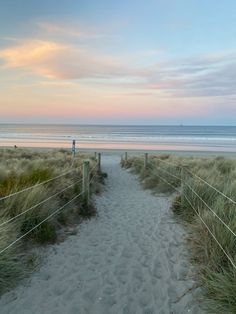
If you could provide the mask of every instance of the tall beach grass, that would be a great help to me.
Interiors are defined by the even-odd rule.
[[[205,302],[204,303],[208,313],[225,313],[230,314],[236,313],[236,268],[232,265],[236,265],[236,207],[235,203],[236,197],[236,159],[223,157],[180,157],[172,155],[154,155],[149,158],[147,169],[144,169],[144,159],[140,157],[135,157],[129,158],[126,163],[123,158],[120,164],[124,167],[130,168],[134,173],[138,174],[145,188],[150,188],[159,194],[167,193],[171,195],[174,191],[174,198],[172,208],[176,218],[188,227],[191,252],[191,261],[197,266],[199,283],[203,288]],[[210,186],[211,184],[215,189]],[[218,189],[222,194],[217,191]],[[224,193],[227,197],[223,196]]]
[[[65,206],[71,199],[82,192],[82,167],[84,159],[89,159],[91,171],[90,176],[94,178],[94,183],[91,188],[91,193],[99,192],[101,176],[96,169],[96,163],[94,159],[84,155],[77,155],[73,160],[70,152],[64,150],[46,151],[48,152],[16,149],[0,149],[0,199],[0,241],[0,293],[2,293],[14,285],[18,279],[24,277],[29,269],[28,261],[31,260],[30,255],[30,250],[32,246],[55,242],[64,226],[72,226],[76,221],[79,222],[85,216],[87,217],[95,212],[92,203],[85,207],[84,199],[82,195],[72,202]],[[17,193],[11,197],[3,199],[4,197],[13,193]],[[53,216],[40,225],[40,223],[51,215]],[[18,193],[16,192],[29,188],[26,192]],[[64,208],[55,215],[52,214],[59,209]],[[5,250],[12,242],[16,243],[12,246]],[[31,189],[30,187],[35,185],[37,186]],[[26,236],[19,240],[25,234]]]

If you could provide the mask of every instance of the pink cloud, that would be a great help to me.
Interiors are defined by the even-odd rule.
[[[93,53],[87,50],[81,49],[77,47],[69,45],[63,45],[58,43],[47,41],[32,40],[13,46],[9,48],[0,50],[0,59],[4,60],[5,67],[14,68],[21,68],[36,74],[43,76],[61,79],[75,79],[97,77],[107,77],[125,75],[125,68],[118,59],[113,58],[109,56]]]
[[[65,46],[52,42],[34,40],[32,41],[28,41],[19,45],[14,46],[6,49],[0,50],[0,57],[4,60],[7,67],[35,67],[47,61],[60,52],[65,50]]]
[[[27,40],[5,49],[0,50],[0,58],[3,62],[5,68],[19,69],[44,77],[60,80],[83,80],[83,84],[107,89],[114,88],[123,90],[128,89],[135,93],[137,92],[148,93],[146,92],[156,93],[159,97],[168,98],[182,98],[195,96],[201,98],[219,96],[235,95],[235,66],[236,54],[232,53],[223,55],[203,56],[196,58],[179,60],[156,64],[152,66],[142,66],[136,67],[125,58],[121,59],[99,53],[95,49],[85,48],[80,45],[77,46],[50,41],[36,40]],[[47,28],[51,29],[52,32],[61,31],[61,27],[49,24],[45,24]]]

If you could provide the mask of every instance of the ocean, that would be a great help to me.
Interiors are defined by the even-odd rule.
[[[227,152],[236,153],[236,126],[141,126],[95,125],[72,125],[14,124],[0,124],[0,146],[35,147],[71,148],[72,140],[76,140],[76,145],[77,149],[115,149],[159,151],[192,151],[215,152]]]

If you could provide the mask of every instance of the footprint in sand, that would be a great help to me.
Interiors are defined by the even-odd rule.
[[[27,286],[21,285],[11,292],[2,296],[0,303],[1,314],[42,314],[46,313],[55,314],[155,314],[187,313],[198,314],[203,313],[190,293],[177,303],[173,303],[186,287],[186,282],[193,283],[188,277],[189,265],[184,255],[183,239],[184,231],[173,223],[169,209],[170,203],[170,198],[153,196],[149,191],[142,189],[137,178],[119,167],[119,155],[108,154],[103,156],[103,170],[108,173],[108,180],[103,194],[94,198],[98,213],[98,217],[79,226],[79,232],[53,248],[54,253],[49,249],[44,265],[37,273],[33,274]]]

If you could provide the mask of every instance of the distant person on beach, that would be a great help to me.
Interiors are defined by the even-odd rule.
[[[17,147],[15,144],[14,146],[15,150]]]

